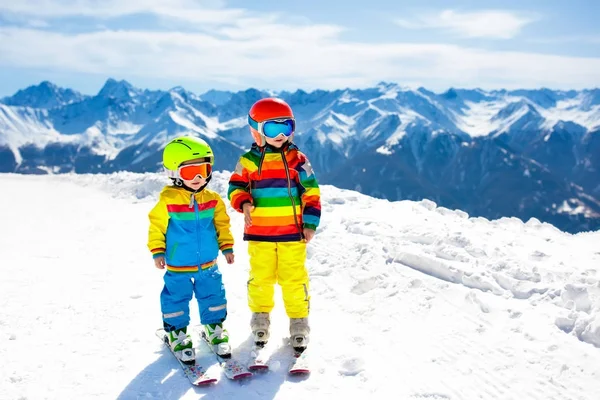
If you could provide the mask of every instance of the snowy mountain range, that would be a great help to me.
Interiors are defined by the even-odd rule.
[[[473,216],[491,218],[514,216],[525,220],[534,217],[570,232],[600,229],[600,90],[560,91],[545,89],[534,90],[496,91],[453,89],[437,94],[423,88],[413,89],[385,82],[369,89],[270,93],[252,89],[238,92],[210,91],[199,96],[180,87],[165,91],[141,90],[126,82],[109,79],[96,95],[90,96],[46,82],[27,88],[0,100],[0,172],[36,173],[99,173],[119,171],[151,172],[160,170],[161,149],[169,138],[183,134],[200,135],[214,147],[217,170],[232,170],[238,157],[252,143],[245,120],[248,110],[257,99],[275,94],[290,102],[299,124],[294,140],[312,161],[321,182],[391,200],[411,200],[430,199],[444,207],[461,209]]]

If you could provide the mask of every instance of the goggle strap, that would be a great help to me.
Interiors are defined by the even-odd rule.
[[[176,179],[180,177],[179,176],[178,170],[174,171],[169,169],[165,167],[163,167],[164,170],[167,176],[170,178]]]
[[[251,127],[256,130],[259,131],[259,126],[258,122],[252,119],[250,115],[248,115],[248,122]]]

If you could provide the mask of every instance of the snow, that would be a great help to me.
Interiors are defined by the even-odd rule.
[[[582,126],[590,132],[600,128],[600,105],[584,107],[588,98],[582,93],[576,97],[556,101],[556,106],[545,108],[533,102],[525,97],[509,95],[500,97],[493,101],[483,101],[479,102],[465,101],[466,109],[463,114],[452,111],[458,128],[467,133],[472,137],[485,136],[492,132],[507,132],[511,126],[528,112],[527,104],[543,117],[543,121],[540,125],[539,129],[550,130],[560,121],[569,121]],[[523,107],[516,108],[514,112],[504,118],[494,118],[499,112],[508,106],[517,103],[523,103]]]
[[[201,133],[210,138],[215,138],[219,136],[210,131],[205,128],[201,128],[188,119],[185,115],[188,111],[184,112],[180,110],[176,112],[170,110],[169,115],[174,122],[179,125],[189,130],[194,132]]]
[[[19,147],[23,145],[34,141],[44,144],[51,140],[57,140],[60,134],[52,128],[50,124],[43,119],[47,116],[47,110],[35,109],[27,107],[9,106],[0,104],[0,144],[12,145],[15,147]]]
[[[583,203],[579,200],[575,198],[571,198],[563,201],[557,209],[558,212],[566,214],[575,215],[581,214],[582,215],[586,215],[588,211]]]
[[[539,108],[538,110],[546,120],[542,126],[544,129],[551,129],[554,125],[560,121],[571,121],[583,126],[589,131],[593,131],[600,128],[600,104],[587,108],[583,106],[587,97],[581,94],[575,98],[563,100],[557,102],[556,107],[548,109]]]
[[[7,106],[0,103],[0,145],[5,145],[9,147],[13,153],[17,164],[22,163],[22,157],[19,148],[24,145],[31,144],[42,147],[51,142],[61,142],[66,143],[75,141],[76,139],[68,136],[62,135],[54,129],[46,119],[47,115],[47,110],[16,106]]]
[[[139,130],[143,128],[143,124],[137,124],[126,121],[118,120],[113,124],[108,124],[106,128],[106,135],[134,135],[139,132]]]
[[[509,104],[509,102],[503,99],[498,101],[483,101],[478,103],[469,101],[466,101],[465,104],[468,108],[463,115],[453,112],[457,121],[457,127],[468,134],[473,137],[484,136],[488,135],[490,132],[498,130],[503,121],[492,119],[495,115]]]
[[[409,126],[414,125],[415,120],[422,118],[421,116],[411,111],[412,110],[403,109],[400,118],[401,123],[398,127],[386,140],[384,145],[377,149],[377,153],[390,155],[394,152],[391,149],[396,146],[399,145],[402,139],[407,134],[406,130]]]
[[[220,130],[229,130],[237,128],[243,128],[247,127],[247,116],[243,116],[241,117],[235,118],[220,124]],[[207,118],[206,122],[207,126],[211,127],[211,119]]]
[[[75,138],[80,138],[80,143],[88,146],[93,149],[96,154],[107,156],[108,159],[115,159],[121,149],[119,145],[120,143],[119,139],[113,136],[108,136],[103,134],[102,129],[97,126],[98,124],[89,128],[81,135],[70,135]]]
[[[377,154],[378,153],[384,155],[389,155],[394,154],[388,146],[381,146],[376,149]]]
[[[600,388],[600,249],[600,231],[569,235],[536,220],[470,218],[465,212],[443,208],[428,200],[388,202],[330,186],[322,186],[322,225],[308,248],[308,265],[311,275],[312,376],[304,379],[287,377],[286,320],[278,290],[272,319],[271,372],[240,383],[221,378],[213,388],[192,388],[175,361],[153,333],[161,326],[159,303],[163,272],[155,269],[146,247],[147,214],[167,179],[159,174],[120,173],[109,175],[0,175],[4,196],[0,197],[1,244],[5,271],[0,282],[0,360],[0,398],[13,399],[266,399],[398,398],[407,399],[597,399]],[[241,240],[243,217],[229,209],[236,242],[236,264],[220,263],[228,296],[229,314],[226,323],[236,355],[243,360],[250,348],[249,313],[245,300],[248,263],[245,243]],[[224,195],[229,172],[216,173],[210,187]],[[198,323],[197,308],[192,301],[192,323]]]

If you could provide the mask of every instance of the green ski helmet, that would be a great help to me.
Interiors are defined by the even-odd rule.
[[[166,145],[163,151],[163,165],[167,174],[170,178],[179,178],[178,169],[183,162],[198,159],[205,159],[205,161],[210,163],[211,167],[214,165],[214,156],[211,147],[203,140],[199,138],[188,136],[173,139],[173,140]]]

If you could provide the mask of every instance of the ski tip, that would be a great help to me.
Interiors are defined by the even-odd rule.
[[[254,375],[250,372],[244,372],[233,376],[232,380],[239,380],[253,376]]]
[[[194,382],[194,385],[197,386],[206,386],[211,385],[217,382],[219,380],[215,378],[208,378],[210,379],[205,379],[198,381]]]
[[[259,365],[254,365],[248,366],[248,369],[251,371],[265,371],[269,369],[268,365],[258,364]]]
[[[310,374],[310,370],[306,369],[293,369],[295,370],[290,370],[289,373],[291,375],[299,376],[300,375],[306,375]]]

